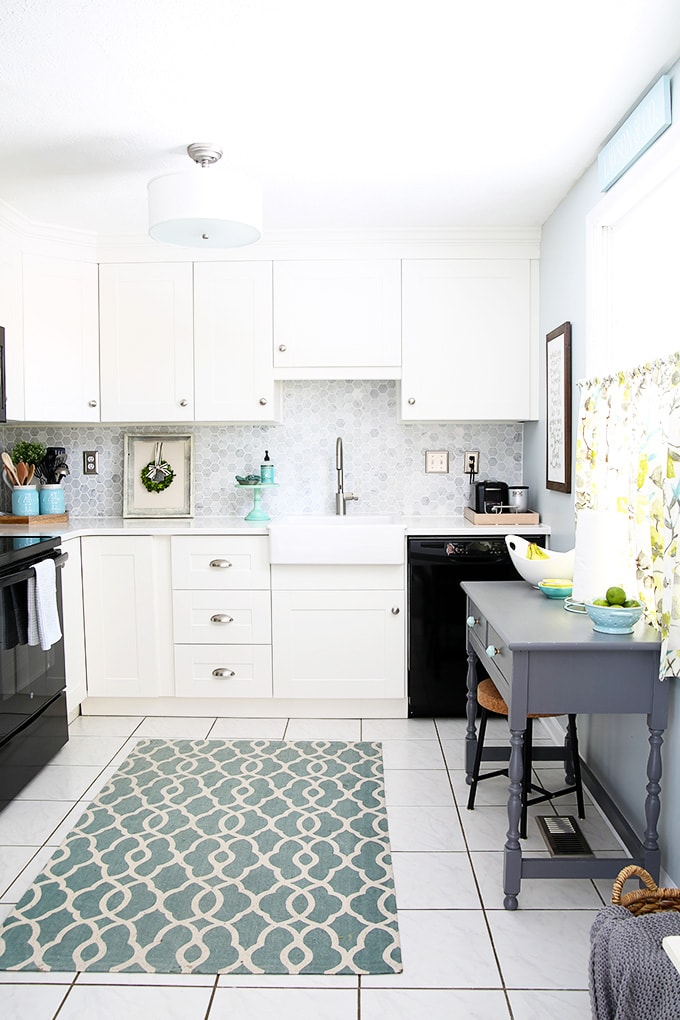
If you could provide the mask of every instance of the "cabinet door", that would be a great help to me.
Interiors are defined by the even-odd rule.
[[[84,537],[82,544],[83,590],[86,647],[88,697],[126,697],[157,696],[174,693],[167,679],[172,676],[172,628],[170,594],[169,548],[161,540],[147,536]]]
[[[462,260],[406,260],[403,264],[402,324],[403,334],[401,401],[402,420],[523,420],[537,416],[537,347],[536,296],[529,259],[466,259]]]
[[[62,540],[62,550],[68,554],[68,558],[63,567],[62,576],[63,628],[66,674],[66,690],[69,718],[73,718],[77,713],[78,708],[87,695],[82,579],[81,574],[81,546],[80,539]]]
[[[272,356],[272,270],[270,262],[195,263],[194,275],[195,420],[200,421],[240,421],[269,422],[280,417],[280,384],[274,383]]]
[[[274,697],[343,698],[403,698],[405,690],[404,663],[404,591],[273,591],[272,596]]]
[[[274,262],[274,373],[277,378],[396,378],[400,375],[401,351],[400,320],[400,262],[396,260],[344,261],[319,261]]]
[[[25,402],[24,415],[26,421],[94,422],[100,421],[99,394],[99,355],[97,289],[97,268],[95,264],[76,263],[58,259],[25,255],[23,265],[24,375]]]
[[[22,298],[22,260],[20,252],[15,248],[15,238],[7,237],[0,229],[0,297],[1,323],[5,330],[5,381],[6,415],[8,420],[24,420],[24,362],[23,339]]]
[[[194,405],[193,382],[193,318],[192,265],[188,263],[100,265],[100,327],[102,396],[102,420],[112,422],[188,422],[193,420]]]

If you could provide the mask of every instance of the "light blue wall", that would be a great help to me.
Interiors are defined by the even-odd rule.
[[[552,546],[562,551],[574,545],[574,503],[572,466],[572,494],[563,494],[545,489],[545,335],[566,320],[572,323],[573,435],[575,439],[579,394],[577,381],[585,377],[586,335],[586,216],[601,198],[595,162],[574,186],[544,225],[541,248],[541,287],[540,332],[542,340],[540,385],[542,397],[541,421],[525,425],[524,464],[525,481],[531,488],[534,504],[545,522],[552,526]],[[645,794],[648,747],[645,719],[635,716],[595,716],[579,720],[580,747],[591,767],[610,790],[639,835],[644,831],[643,803]],[[673,883],[680,882],[680,816],[676,810],[680,794],[680,709],[677,705],[677,681],[672,681],[670,717],[663,754],[662,809],[659,827],[662,851],[662,866]],[[671,71],[674,102],[679,99],[680,66],[678,62]],[[676,123],[668,130],[680,134],[680,121],[676,116]],[[614,187],[625,187],[625,177]]]

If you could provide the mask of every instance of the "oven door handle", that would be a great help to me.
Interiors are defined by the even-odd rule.
[[[0,590],[35,576],[35,572],[33,567],[29,567],[17,572],[6,576],[0,579]],[[55,568],[62,568],[68,558],[68,553],[65,552],[56,557],[44,557],[47,558],[53,558],[55,564]]]

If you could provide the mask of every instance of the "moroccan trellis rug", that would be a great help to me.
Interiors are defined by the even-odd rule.
[[[97,797],[0,929],[0,969],[11,970],[237,974],[376,974],[402,971],[379,743],[190,740],[168,741],[142,740]]]

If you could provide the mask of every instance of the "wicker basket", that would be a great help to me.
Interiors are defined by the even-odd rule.
[[[644,869],[636,865],[630,865],[621,870],[613,885],[611,901],[613,905],[619,905],[628,909],[633,915],[638,916],[665,911],[680,911],[680,888],[662,888],[658,887],[648,872]],[[639,877],[646,887],[621,895],[622,888],[627,879],[632,877]]]

